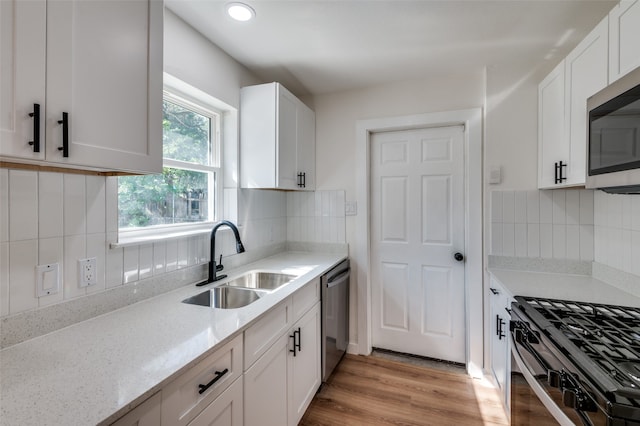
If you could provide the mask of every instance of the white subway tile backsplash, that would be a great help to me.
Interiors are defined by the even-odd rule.
[[[119,286],[123,284],[124,270],[124,248],[113,248],[107,247],[106,252],[106,263],[105,280],[106,288],[110,288]],[[117,233],[111,233],[107,235],[107,242],[114,241],[117,239]]]
[[[491,252],[493,255],[500,256],[504,255],[503,252],[503,240],[502,236],[503,232],[502,224],[498,224],[496,225],[492,225],[491,230]]]
[[[533,190],[526,192],[527,204],[527,223],[534,224],[540,224],[540,191]]]
[[[566,193],[566,225],[578,225],[580,222],[580,191],[576,190],[567,190]]]
[[[139,280],[151,277],[153,274],[153,244],[146,244],[139,246],[138,261]]]
[[[86,233],[86,187],[84,175],[65,174],[63,178],[64,184],[64,236],[78,235],[82,235]]]
[[[153,275],[160,275],[165,273],[166,257],[166,244],[163,240],[162,242],[157,242],[153,244]]]
[[[601,226],[607,226],[607,201],[606,194],[601,191],[594,191],[594,225]]]
[[[536,223],[527,224],[527,257],[536,258],[540,257],[540,224]]]
[[[594,225],[594,190],[580,190],[580,219],[579,223],[583,225]]]
[[[505,224],[510,224],[514,223],[515,213],[515,200],[513,191],[504,191],[502,194],[502,201],[503,205],[502,212],[502,222]]]
[[[553,258],[560,259],[566,259],[566,225],[558,225],[554,224],[552,228],[553,238]]]
[[[527,224],[527,192],[521,191],[516,191],[514,195],[515,206],[514,213],[514,222],[517,224]]]
[[[631,229],[632,213],[632,208],[631,203],[632,198],[628,196],[626,197],[622,196],[622,218],[621,229]]]
[[[105,180],[105,225],[107,233],[113,233],[118,231],[118,177],[107,177]]]
[[[506,223],[502,225],[502,252],[504,256],[515,256],[515,229],[513,223]]]
[[[106,178],[101,176],[86,176],[86,234],[102,233],[106,233]]]
[[[556,190],[552,192],[552,224],[556,225],[566,224],[566,191],[558,191]]]
[[[10,265],[9,272],[9,313],[13,314],[27,310],[34,309],[38,307],[38,301],[35,295],[35,266],[38,261],[38,239],[15,241],[9,243],[9,261]]]
[[[9,240],[14,241],[38,239],[38,179],[37,174],[28,171],[16,170],[9,170]]]
[[[177,240],[167,240],[166,243],[166,272],[175,271],[178,267],[178,257]]]
[[[635,231],[640,231],[640,196],[631,196],[631,209],[632,213],[631,222],[631,229]]]
[[[566,227],[566,254],[565,259],[580,260],[580,226],[576,224],[567,224]]]
[[[9,241],[9,171],[6,169],[0,169],[0,243]]]
[[[503,192],[499,191],[492,191],[490,200],[491,204],[490,208],[491,220],[492,223],[503,223]]]
[[[527,223],[516,223],[514,228],[515,250],[515,257],[527,257],[528,253],[527,238]]]
[[[594,260],[594,225],[580,225],[580,260],[590,262]]]
[[[553,258],[554,253],[553,250],[553,225],[546,223],[540,223],[540,258]]]
[[[548,190],[539,191],[539,201],[540,211],[539,222],[542,224],[549,224],[553,223],[553,201],[552,197],[553,191]]]
[[[63,227],[64,223],[63,208],[63,196],[64,192],[63,181],[63,175],[58,173],[50,173],[40,172],[38,180],[38,207],[39,239],[64,236]]]
[[[623,195],[611,195],[608,199],[606,211],[607,211],[607,226],[611,228],[620,229],[622,228],[622,203]]]
[[[189,262],[189,246],[187,238],[181,238],[177,240],[177,268],[180,269],[188,266]],[[224,247],[224,237],[225,233],[217,235],[221,237],[221,241]],[[219,256],[219,254],[225,254],[224,248],[222,250],[215,253]]]
[[[608,259],[608,266],[621,270],[623,269],[623,255],[622,250],[623,248],[621,243],[622,239],[622,229],[616,228],[612,228],[607,231],[607,235]]]
[[[621,265],[621,270],[630,271],[632,267],[633,258],[632,257],[632,239],[631,232],[622,232],[620,244],[621,248],[621,255],[622,261]]]
[[[128,246],[124,247],[123,266],[123,281],[125,284],[137,281],[139,280],[139,251],[140,251],[138,246]]]
[[[0,316],[4,316],[9,315],[9,286],[10,282],[9,269],[9,242],[0,242]]]

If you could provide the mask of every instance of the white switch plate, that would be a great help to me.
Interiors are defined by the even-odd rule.
[[[94,257],[90,258],[82,259],[79,260],[79,287],[86,287],[97,284],[97,259]]]
[[[357,214],[357,202],[355,201],[346,201],[345,204],[345,215],[348,216],[356,216]]]
[[[42,297],[58,293],[60,289],[59,270],[59,263],[52,263],[54,264],[36,265],[36,289],[37,297]]]

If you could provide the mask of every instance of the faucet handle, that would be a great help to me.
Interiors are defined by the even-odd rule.
[[[222,254],[220,254],[219,261],[217,265],[216,266],[216,271],[220,271],[224,269],[224,266],[222,264]]]

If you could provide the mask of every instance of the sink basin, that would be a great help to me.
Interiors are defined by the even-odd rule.
[[[224,284],[222,287],[226,287],[267,290],[274,290],[294,280],[297,276],[293,275],[278,273],[255,271],[257,272],[250,272],[236,278]]]
[[[258,300],[265,293],[248,289],[220,286],[205,291],[182,301],[183,303],[192,304],[223,309],[233,309],[246,306]]]

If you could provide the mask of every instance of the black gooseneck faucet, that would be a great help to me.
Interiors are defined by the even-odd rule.
[[[223,270],[223,265],[221,264],[222,256],[220,254],[220,260],[217,265],[215,261],[215,235],[218,229],[222,226],[228,226],[233,231],[236,241],[236,253],[243,253],[245,250],[237,228],[231,221],[223,220],[214,226],[210,235],[210,261],[208,265],[208,281],[197,284],[199,286],[220,280],[226,277],[228,275],[216,275],[216,272]]]

